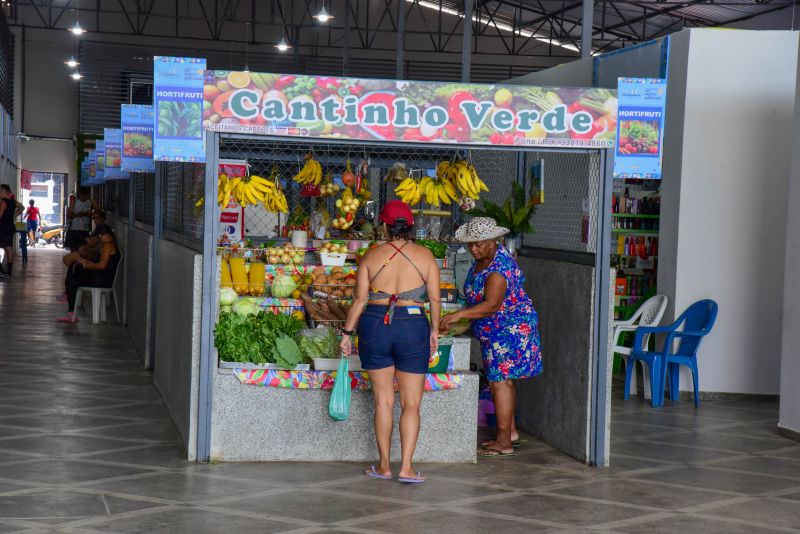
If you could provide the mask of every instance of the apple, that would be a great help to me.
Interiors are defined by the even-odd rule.
[[[501,88],[495,93],[494,97],[495,103],[499,106],[504,106],[508,105],[513,100],[513,94],[509,90],[505,88]]]

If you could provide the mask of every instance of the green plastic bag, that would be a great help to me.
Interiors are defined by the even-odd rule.
[[[343,421],[348,419],[351,396],[351,390],[349,374],[349,361],[347,357],[342,357],[339,364],[329,404],[329,416],[336,421]]]

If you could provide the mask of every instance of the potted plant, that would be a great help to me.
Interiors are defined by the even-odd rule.
[[[523,186],[516,182],[512,183],[512,196],[501,206],[485,200],[483,202],[482,208],[475,208],[466,212],[469,216],[482,217],[492,217],[498,225],[509,229],[510,233],[506,236],[505,245],[509,252],[514,254],[518,247],[519,240],[524,233],[530,233],[534,231],[531,220],[538,202],[538,195],[534,195],[531,199],[526,199]]]

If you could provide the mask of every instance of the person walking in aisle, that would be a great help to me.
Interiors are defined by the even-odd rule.
[[[5,266],[0,265],[0,275],[11,276],[12,274],[14,255],[14,238],[17,230],[14,221],[22,211],[23,207],[13,198],[10,186],[7,184],[0,184],[0,246],[4,251],[4,260]]]
[[[36,232],[41,219],[40,216],[40,211],[38,207],[35,207],[35,203],[34,199],[29,199],[29,206],[25,211],[23,218],[26,223],[27,231],[27,238],[28,246],[34,246],[36,239]]]
[[[432,254],[428,249],[410,242],[414,221],[409,205],[397,200],[387,203],[379,215],[389,242],[369,250],[359,263],[354,301],[345,324],[340,349],[345,357],[351,354],[353,331],[358,324],[359,354],[363,369],[368,371],[375,402],[374,426],[380,459],[378,464],[369,467],[363,474],[378,479],[393,479],[390,456],[396,378],[399,390],[401,410],[400,429],[402,461],[398,475],[398,482],[421,483],[426,479],[411,466],[420,428],[420,409],[430,357],[438,351],[439,318],[441,309],[439,268]],[[423,305],[426,300],[430,302],[431,321],[427,319]]]

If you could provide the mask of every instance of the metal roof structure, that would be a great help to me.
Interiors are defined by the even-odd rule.
[[[313,18],[323,5],[323,0],[4,0],[1,5],[11,26],[39,29],[67,29],[78,21],[90,34],[86,37],[100,36],[107,42],[150,44],[167,38],[177,46],[228,50],[232,63],[248,64],[248,55],[268,63],[292,63],[299,73],[313,65],[315,71],[387,77],[458,79],[461,70],[464,34],[470,40],[472,80],[477,81],[496,81],[566,62],[580,56],[584,2],[580,0],[325,0],[324,5],[334,18],[324,25]],[[602,53],[656,38],[685,28],[725,26],[800,3],[794,0],[594,0],[591,52]],[[294,49],[282,55],[272,46],[284,37]],[[794,21],[786,20],[786,30]]]

